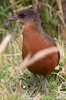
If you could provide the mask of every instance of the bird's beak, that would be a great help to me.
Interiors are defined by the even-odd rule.
[[[18,15],[14,15],[16,16],[12,16],[6,19],[7,23],[9,21],[18,20],[19,20],[19,19]]]

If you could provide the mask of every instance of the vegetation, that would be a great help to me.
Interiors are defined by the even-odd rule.
[[[43,93],[43,77],[38,75],[37,86],[36,90],[31,92],[30,86],[31,87],[32,87],[33,81],[33,77],[32,73],[31,73],[26,69],[20,72],[19,74],[15,73],[16,72],[16,68],[23,62],[22,59],[21,55],[22,43],[22,29],[20,24],[19,21],[13,22],[11,22],[7,27],[6,22],[6,18],[11,15],[16,14],[16,12],[24,8],[25,7],[32,6],[32,4],[31,0],[1,0],[0,5],[0,42],[4,39],[7,34],[12,34],[12,38],[4,52],[1,54],[0,55],[0,100],[31,100],[29,99],[38,100],[66,100],[66,75],[65,68],[64,68],[66,61],[66,52],[64,52],[64,59],[61,59],[60,63],[59,64],[56,68],[54,72],[48,77],[48,87],[49,91],[47,93]],[[60,42],[63,48],[63,52],[65,50],[64,45],[64,41],[60,39],[60,37],[65,32],[62,29],[64,28],[64,24],[63,24],[61,19],[59,17],[55,11],[54,9],[56,9],[56,12],[59,10],[57,3],[55,2],[55,0],[51,0],[49,3],[50,0],[44,0],[49,6],[50,7],[51,7],[50,11],[49,11],[47,6],[46,5],[43,9],[45,10],[42,10],[43,14],[41,17],[45,24],[43,24],[43,25],[45,32],[49,33],[53,33],[53,37],[54,37],[54,34],[59,33],[59,35],[58,39],[57,40],[59,44]],[[30,95],[32,92],[32,96],[30,99]],[[62,34],[60,35],[60,31]],[[59,29],[59,30],[56,29],[60,28]]]

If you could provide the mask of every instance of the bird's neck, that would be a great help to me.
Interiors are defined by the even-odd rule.
[[[24,25],[24,34],[28,33],[32,33],[31,34],[35,32],[38,32],[40,28],[40,22],[34,21],[32,21]]]

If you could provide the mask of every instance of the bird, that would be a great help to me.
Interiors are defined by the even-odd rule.
[[[35,12],[33,8],[26,8],[28,9],[24,9],[20,11],[19,12],[19,13],[14,16],[12,16],[8,18],[7,17],[7,21],[20,20],[21,25],[22,23],[23,29],[23,43],[22,50],[22,54],[23,60],[30,52],[31,56],[31,57],[38,52],[42,50],[47,49],[51,47],[57,47],[56,43],[55,42],[48,34],[44,32],[41,26],[41,21],[38,14]],[[35,75],[41,75],[45,77],[45,79],[53,72],[55,68],[59,63],[60,58],[60,54],[58,50],[57,52],[52,53],[47,55],[47,56],[43,58],[38,61],[37,61],[26,68],[29,70],[29,71],[33,73],[35,77],[37,76]],[[36,84],[34,81],[34,86],[35,88]],[[34,77],[35,81],[36,81],[36,78],[35,79]],[[45,82],[46,84],[46,79]]]

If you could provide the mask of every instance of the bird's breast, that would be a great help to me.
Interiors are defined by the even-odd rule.
[[[50,42],[42,35],[36,32],[30,33],[27,32],[27,33],[23,35],[23,44],[22,55],[24,59],[26,57],[28,53],[31,53],[32,56],[39,51],[44,49],[49,48],[53,46],[55,46]],[[29,70],[35,74],[40,74],[46,76],[47,76],[53,71],[57,64],[58,60],[58,53],[53,53],[51,54],[50,54],[44,58],[40,60],[29,66],[28,67]]]
[[[44,36],[36,32],[32,32],[34,33],[28,33],[24,34],[23,39],[23,49],[26,49],[27,54],[30,53],[35,54],[37,52],[46,48],[48,48],[52,46],[53,46]]]

